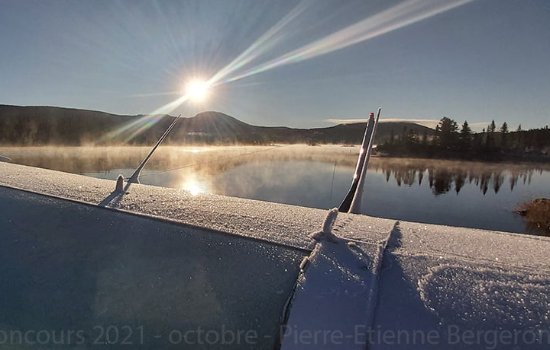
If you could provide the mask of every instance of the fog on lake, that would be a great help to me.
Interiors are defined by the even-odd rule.
[[[546,234],[527,224],[513,211],[519,204],[540,197],[550,197],[550,166],[546,164],[518,164],[373,157],[369,163],[361,213],[373,216],[400,220],[536,234]],[[203,192],[326,209],[338,206],[348,190],[356,164],[359,146],[347,147],[336,145],[314,146],[292,145],[272,146],[182,147],[163,146],[158,149],[143,171],[139,182],[145,184],[177,188],[196,193]],[[127,179],[149,151],[149,147],[0,147],[0,154],[10,157],[16,163],[113,180],[122,173]]]

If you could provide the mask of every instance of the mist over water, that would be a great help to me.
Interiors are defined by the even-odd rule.
[[[513,211],[520,203],[543,197],[550,197],[550,166],[545,164],[520,164],[467,162],[455,161],[372,157],[369,165],[361,213],[369,215],[400,220],[536,234],[545,234],[534,227],[530,227]],[[338,206],[349,188],[356,163],[359,147],[327,146],[274,145],[268,146],[190,147],[160,147],[143,170],[140,183],[182,189],[195,193],[203,192],[326,209]],[[149,151],[147,147],[0,147],[0,153],[11,158],[15,163],[57,170],[112,180],[122,173],[127,179]]]

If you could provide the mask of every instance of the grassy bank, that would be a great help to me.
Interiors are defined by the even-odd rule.
[[[520,215],[528,222],[533,225],[549,233],[550,233],[550,199],[544,198],[540,198],[527,203],[522,204],[516,211]]]

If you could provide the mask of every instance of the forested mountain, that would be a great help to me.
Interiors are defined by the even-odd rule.
[[[0,144],[8,145],[85,145],[92,144],[101,145],[118,144],[141,145],[152,145],[169,126],[174,117],[166,116],[136,116],[118,115],[95,111],[73,109],[54,107],[27,107],[0,105]],[[365,128],[365,123],[338,125],[324,128],[298,129],[283,127],[266,127],[250,125],[225,114],[211,111],[202,113],[190,118],[181,118],[165,142],[175,144],[230,144],[307,143],[311,144],[326,143],[356,144],[361,143]],[[380,144],[395,134],[400,134],[404,131],[411,130],[418,134],[433,135],[434,130],[417,124],[404,122],[380,123],[376,140]]]

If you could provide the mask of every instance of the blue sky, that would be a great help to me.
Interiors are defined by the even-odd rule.
[[[0,0],[0,104],[45,105],[98,110],[120,114],[148,114],[178,99],[187,81],[197,78],[208,80],[224,69],[226,73],[209,91],[209,97],[201,103],[185,102],[170,113],[191,116],[203,110],[217,110],[254,125],[285,125],[295,127],[317,127],[331,125],[336,121],[363,118],[381,105],[384,117],[394,119],[435,120],[447,115],[461,123],[466,119],[479,130],[493,119],[499,125],[506,121],[512,130],[521,122],[523,129],[550,125],[550,1],[546,0],[287,0],[174,0],[64,1]]]

